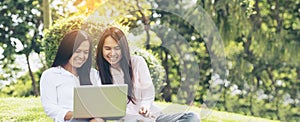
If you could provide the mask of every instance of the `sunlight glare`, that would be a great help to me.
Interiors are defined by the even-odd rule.
[[[16,49],[16,52],[18,52],[24,49],[23,45],[19,39],[15,38],[12,37],[11,39],[12,45],[16,47],[15,51]]]

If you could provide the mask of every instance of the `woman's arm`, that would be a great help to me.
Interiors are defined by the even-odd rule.
[[[51,76],[51,72],[44,72],[41,77],[40,85],[41,99],[42,104],[45,112],[48,116],[54,119],[54,121],[64,121],[70,119],[67,116],[65,120],[66,113],[67,115],[68,110],[62,108],[57,105],[57,93],[56,89],[55,80],[56,77]]]
[[[145,116],[150,117],[151,117],[151,113],[150,109],[154,101],[155,95],[154,85],[153,84],[149,70],[145,60],[142,57],[138,56],[137,61],[137,66],[138,74],[134,74],[134,75],[138,75],[138,80],[140,84],[139,88],[135,88],[138,89],[141,91],[141,96],[135,96],[137,97],[139,98],[136,98],[141,100],[141,107],[139,113]]]
[[[93,85],[98,86],[99,86],[103,83],[101,83],[101,79],[97,70],[93,68],[92,67],[90,74],[90,79]]]

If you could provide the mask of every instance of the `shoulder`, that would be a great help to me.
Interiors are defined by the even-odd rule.
[[[134,55],[132,56],[131,57],[131,62],[134,64],[142,62],[145,62],[145,60],[142,56]]]
[[[59,68],[61,67],[52,67],[48,69],[43,72],[42,75],[50,75],[59,74],[61,69]]]
[[[95,68],[91,68],[90,73],[93,74],[98,74],[98,72]]]
[[[143,57],[141,56],[137,56],[135,55],[131,57],[131,62],[133,70],[140,69],[138,70],[143,70],[147,67],[148,67],[147,63]]]
[[[92,84],[97,86],[101,85],[101,78],[100,78],[97,70],[93,68],[91,68],[90,75],[90,79],[92,83]]]
[[[62,78],[61,72],[62,72],[60,68],[61,67],[52,67],[44,71],[43,72],[40,79],[40,84],[46,84],[50,83],[52,84],[56,84],[56,81],[58,81],[58,79]]]
[[[98,75],[98,71],[96,69],[92,68],[91,68],[90,72],[90,76],[93,77],[97,76]]]

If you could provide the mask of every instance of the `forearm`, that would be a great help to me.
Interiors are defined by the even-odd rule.
[[[141,98],[142,104],[142,105],[150,107],[153,102],[154,102],[155,94],[154,86],[151,84],[149,85],[147,85],[149,86],[142,89],[141,88],[142,92],[143,90]]]

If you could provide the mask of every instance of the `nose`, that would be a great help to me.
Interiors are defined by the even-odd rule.
[[[86,58],[85,57],[85,56],[84,52],[81,52],[78,57],[82,59]]]
[[[114,49],[111,50],[111,54],[113,57],[116,53],[116,50]]]

